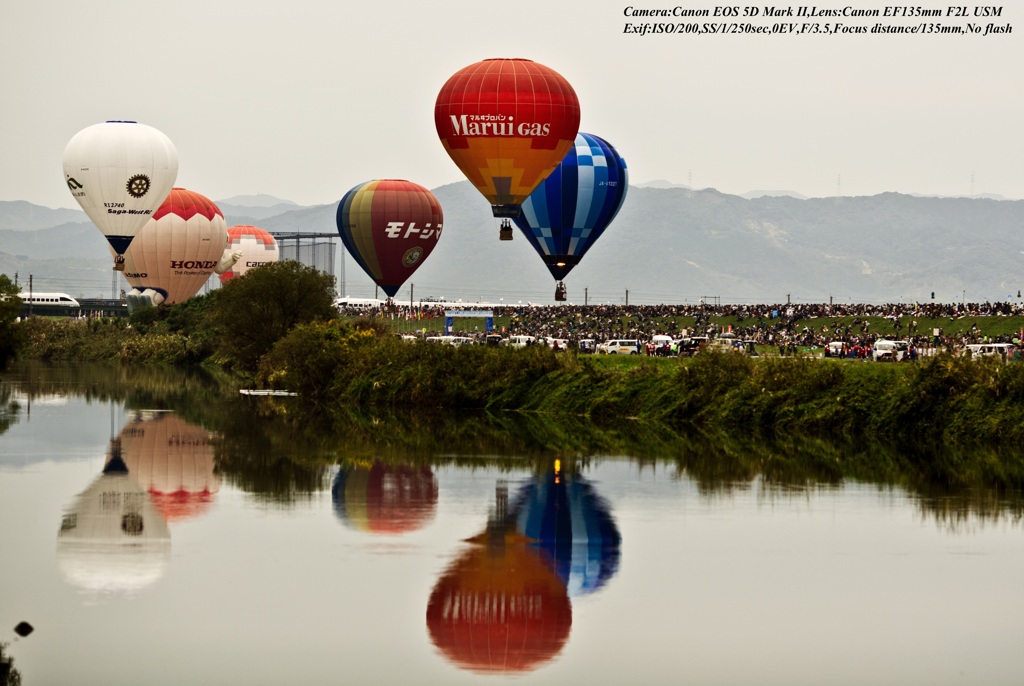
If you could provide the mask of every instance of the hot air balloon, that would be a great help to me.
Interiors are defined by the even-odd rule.
[[[342,241],[359,265],[391,298],[429,255],[436,245],[442,232],[443,218],[440,203],[430,191],[419,185],[405,180],[374,180],[359,185],[348,191],[338,205],[336,224]]]
[[[178,169],[178,153],[166,135],[154,128],[131,121],[108,121],[82,129],[67,144],[63,157],[63,169],[67,186],[82,208],[107,239],[115,256],[114,269],[123,269],[123,256],[134,237],[164,200],[174,184]]]
[[[500,237],[503,241],[513,238],[509,218],[518,216],[518,207],[567,154],[578,131],[580,116],[579,104],[575,91],[565,78],[547,66],[525,59],[488,59],[468,66],[455,73],[443,86],[436,100],[434,115],[437,132],[445,150],[464,174],[491,204],[494,216],[503,218]]]
[[[280,254],[278,243],[270,233],[260,228],[249,225],[238,225],[227,228],[229,243],[227,250],[241,253],[237,261],[229,269],[218,272],[222,284],[245,273],[250,269],[261,265],[278,261]]]
[[[563,280],[610,224],[621,207],[627,191],[628,179],[626,162],[608,142],[598,136],[580,132],[575,139],[575,145],[556,168],[521,205],[522,212],[514,221],[542,259],[557,282],[555,300],[567,300]]]
[[[125,254],[125,278],[134,288],[128,299],[129,307],[180,303],[196,294],[214,271],[223,256],[228,243],[227,227],[221,210],[211,201],[200,193],[175,187],[132,242]]]

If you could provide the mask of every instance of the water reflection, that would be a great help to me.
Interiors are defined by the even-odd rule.
[[[62,517],[57,546],[57,562],[66,580],[81,590],[100,595],[131,594],[151,585],[162,576],[170,558],[170,533],[166,522],[155,506],[149,494],[130,473],[121,455],[120,441],[113,438],[104,470],[75,500]]]
[[[472,540],[470,547],[449,566],[434,587],[427,605],[426,621],[432,642],[447,659],[458,666],[471,671],[512,673],[530,671],[549,661],[561,651],[568,638],[572,622],[572,609],[566,586],[535,544],[516,530],[508,511],[508,486],[501,481],[496,490],[496,506],[484,532]]]
[[[220,478],[215,471],[214,450],[209,432],[197,425],[189,423],[172,412],[140,411],[135,412],[128,424],[120,431],[121,456],[129,472],[151,497],[156,507],[168,522],[196,516],[206,511],[220,488]]]
[[[124,403],[126,407],[170,409],[185,420],[208,428],[215,451],[216,474],[226,482],[271,503],[286,506],[329,488],[337,463],[350,461],[417,464],[429,467],[479,464],[481,459],[508,467],[529,459],[540,465],[553,453],[585,464],[602,456],[623,456],[646,468],[667,465],[681,477],[693,479],[707,498],[748,489],[755,483],[763,489],[784,491],[861,482],[911,493],[923,514],[950,528],[1009,520],[1019,526],[1024,514],[1024,453],[1007,450],[996,452],[979,447],[970,451],[923,445],[917,450],[898,449],[881,442],[852,442],[800,436],[784,436],[772,441],[703,432],[687,432],[653,422],[621,421],[612,426],[597,424],[583,417],[551,417],[527,413],[391,414],[348,409],[331,418],[308,413],[299,399],[240,398],[235,387],[198,370],[28,363],[15,366],[0,385],[0,432],[14,421],[29,420],[19,399],[41,398],[53,393],[78,394],[88,399]]]
[[[584,477],[571,469],[563,471],[561,460],[555,460],[520,487],[511,504],[506,480],[497,481],[494,506],[484,532],[468,540],[470,547],[442,574],[429,599],[426,617],[432,642],[447,659],[462,668],[478,672],[521,672],[533,670],[557,657],[568,640],[572,624],[571,598],[596,592],[618,571],[621,538],[607,503]]]
[[[355,529],[375,533],[394,534],[416,530],[426,525],[435,515],[438,498],[438,482],[429,466],[387,465],[378,460],[369,465],[346,465],[341,467],[335,476],[331,489],[334,511],[342,521]]]
[[[566,586],[571,597],[589,594],[602,587],[617,571],[619,566],[621,537],[607,504],[590,483],[580,474],[562,471],[560,462],[556,461],[554,465],[522,487],[511,512],[516,531],[538,545],[545,559]]]

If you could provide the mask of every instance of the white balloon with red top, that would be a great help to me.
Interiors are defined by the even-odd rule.
[[[184,301],[196,294],[214,272],[224,255],[228,242],[227,229],[223,214],[216,204],[201,194],[182,188],[174,188],[163,203],[134,239],[125,254],[125,278],[134,288],[128,299],[130,309],[143,305],[176,304]]]
[[[249,270],[264,264],[277,262],[280,256],[279,245],[270,233],[260,228],[249,225],[238,225],[228,228],[229,244],[229,250],[240,253],[240,257],[230,268],[219,273],[222,284],[244,274]]]

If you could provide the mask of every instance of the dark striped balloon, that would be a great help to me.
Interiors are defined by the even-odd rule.
[[[394,297],[404,283],[424,261],[437,244],[443,228],[443,215],[439,201],[429,190],[417,184],[403,180],[374,180],[359,185],[348,191],[339,203],[336,220],[338,232],[345,246],[359,265],[388,296]]]

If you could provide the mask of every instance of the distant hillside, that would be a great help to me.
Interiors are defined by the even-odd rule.
[[[774,197],[791,197],[799,199],[805,199],[807,197],[794,191],[780,190],[754,190],[742,194],[739,196],[748,199],[753,199],[767,196]]]
[[[784,195],[765,195],[750,199],[709,190],[631,187],[618,218],[566,280],[572,302],[611,302],[654,303],[694,302],[704,298],[725,302],[851,302],[899,302],[935,300],[1014,300],[1024,281],[1020,276],[1024,236],[1024,202],[973,198],[928,198],[889,193],[874,196],[802,199]],[[440,244],[400,292],[397,299],[433,297],[495,302],[553,302],[554,281],[522,235],[507,243],[497,239],[498,220],[491,217],[489,205],[467,181],[434,188],[445,213],[445,228]],[[100,233],[79,214],[84,222],[67,224],[54,214],[54,226],[30,231],[0,230],[0,270],[68,281],[87,276],[74,271],[94,259],[100,266],[84,287],[109,289],[109,263]],[[224,204],[228,225],[248,223],[276,232],[335,233],[336,205],[258,209]],[[374,285],[348,256],[345,260],[345,291],[355,297],[374,296]],[[10,223],[9,203],[0,206],[0,227]],[[35,208],[34,216],[43,216],[45,208]],[[45,260],[66,260],[60,266]],[[261,211],[285,210],[263,216]]]
[[[222,199],[215,202],[223,209],[223,205],[230,205],[257,208],[269,208],[289,206],[293,208],[298,207],[296,203],[265,194],[256,194],[252,195],[240,195]]]
[[[24,201],[0,201],[0,231],[30,231],[52,227],[62,223],[86,220],[86,216],[82,211],[62,208],[54,209],[43,207]]]

